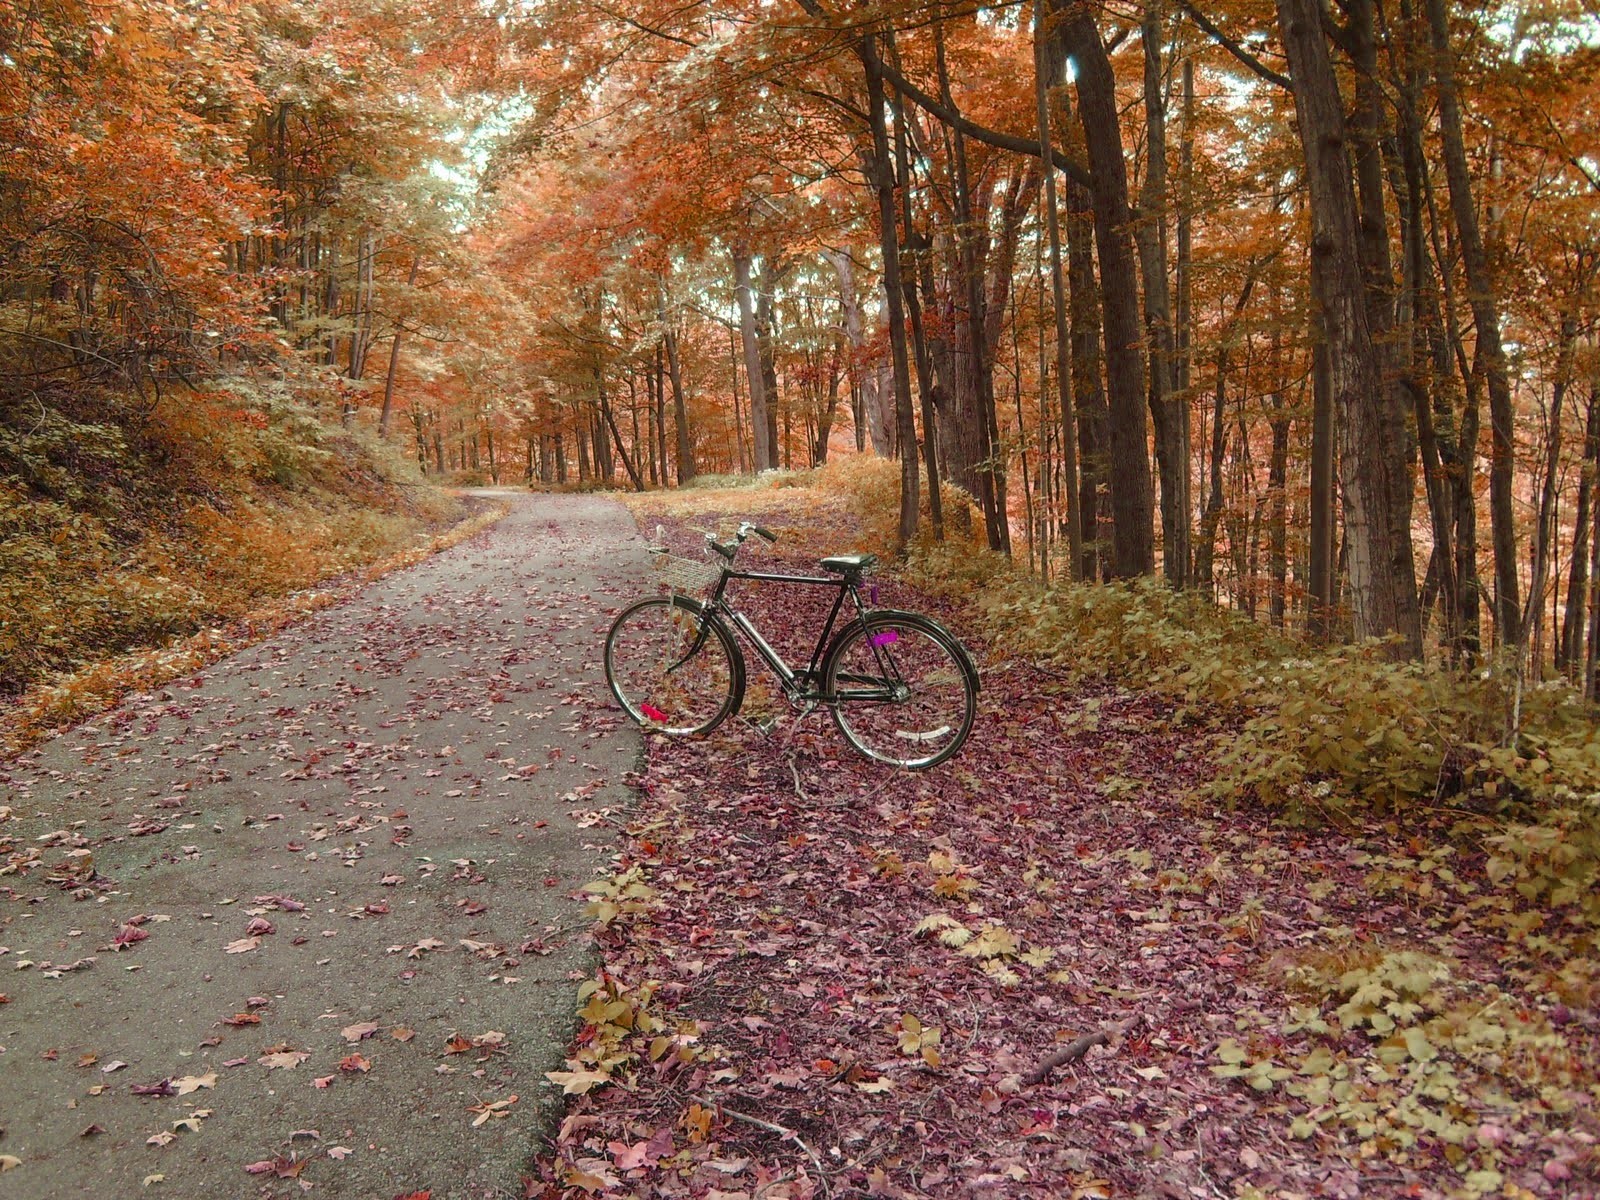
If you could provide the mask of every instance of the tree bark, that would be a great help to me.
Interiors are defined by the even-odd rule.
[[[1557,665],[1572,675],[1583,660],[1586,603],[1589,589],[1588,568],[1589,540],[1593,535],[1591,514],[1597,467],[1600,463],[1600,387],[1591,386],[1588,400],[1584,449],[1575,517],[1575,530],[1571,570],[1569,575],[1564,619],[1558,649]]]
[[[669,376],[672,388],[678,467],[678,482],[680,486],[693,479],[697,473],[693,444],[683,388],[676,333],[666,322],[666,314],[664,304],[661,310],[663,336]]]
[[[1163,535],[1162,568],[1165,577],[1175,588],[1186,586],[1190,554],[1189,450],[1185,425],[1175,394],[1176,349],[1168,284],[1166,119],[1162,72],[1162,25],[1160,0],[1147,0],[1140,29],[1144,55],[1143,99],[1146,119],[1147,157],[1136,236],[1142,274],[1145,323],[1150,353],[1147,397],[1154,428]]]
[[[1501,646],[1518,645],[1521,619],[1514,510],[1514,416],[1508,369],[1503,348],[1497,295],[1474,205],[1446,9],[1443,0],[1426,0],[1438,99],[1440,133],[1450,197],[1474,320],[1478,359],[1484,370],[1489,397],[1491,422],[1490,510],[1495,579],[1496,625]]]
[[[755,305],[752,289],[752,260],[749,250],[741,246],[734,249],[735,291],[740,314],[740,328],[751,412],[751,423],[754,447],[754,468],[757,473],[775,467],[774,448],[771,441],[767,393],[756,328]]]
[[[1111,573],[1119,578],[1147,575],[1154,571],[1153,500],[1147,445],[1146,408],[1136,266],[1128,220],[1128,193],[1114,76],[1089,7],[1083,0],[1048,0],[1057,19],[1054,32],[1076,64],[1077,107],[1094,182],[1092,195],[1099,260],[1108,399],[1108,472],[1113,523]]]
[[[1382,378],[1368,320],[1366,288],[1357,248],[1358,231],[1343,105],[1322,25],[1322,12],[1317,0],[1277,0],[1278,23],[1291,70],[1300,140],[1306,161],[1311,206],[1313,282],[1326,340],[1333,406],[1339,424],[1340,462],[1354,630],[1358,638],[1399,635],[1398,654],[1420,655],[1420,626],[1409,527],[1396,519],[1397,496],[1410,493],[1399,424],[1385,399],[1389,392]]]
[[[1049,51],[1060,48],[1058,43],[1051,43],[1044,34],[1044,5],[1035,5],[1035,87],[1038,126],[1044,169],[1045,217],[1049,246],[1051,279],[1054,313],[1056,374],[1062,436],[1061,489],[1066,501],[1065,523],[1068,545],[1068,569],[1071,579],[1081,579],[1084,567],[1082,515],[1078,487],[1078,432],[1072,383],[1071,344],[1061,246],[1061,237],[1055,171],[1051,156],[1051,140],[1048,97],[1049,81],[1058,76],[1064,63]]]
[[[896,216],[894,168],[890,150],[882,63],[875,34],[866,33],[859,38],[857,52],[866,74],[872,142],[870,176],[877,195],[880,242],[883,258],[885,300],[888,313],[891,355],[893,365],[896,427],[901,459],[901,490],[897,548],[902,554],[916,533],[919,516],[919,481],[915,423],[912,405]]]

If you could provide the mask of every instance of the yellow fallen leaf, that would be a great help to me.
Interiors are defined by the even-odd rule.
[[[147,1188],[156,1183],[163,1182],[165,1178],[164,1174],[158,1173],[147,1175],[142,1182],[142,1186]]]
[[[580,1070],[576,1071],[546,1071],[546,1078],[563,1086],[563,1094],[585,1094],[594,1088],[611,1082],[611,1077],[604,1072]]]
[[[200,1088],[210,1089],[215,1087],[218,1077],[216,1072],[209,1072],[199,1076],[185,1076],[174,1081],[177,1095],[181,1096],[189,1094]]]
[[[472,1106],[468,1110],[478,1114],[472,1122],[472,1127],[476,1128],[493,1118],[508,1116],[508,1109],[518,1101],[518,1095],[512,1095],[503,1099]]]
[[[22,1166],[22,1160],[12,1155],[0,1155],[0,1173]]]

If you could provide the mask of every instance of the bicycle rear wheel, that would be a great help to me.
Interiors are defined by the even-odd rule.
[[[737,709],[744,689],[743,661],[727,630],[697,602],[681,596],[644,599],[623,611],[612,625],[605,642],[604,669],[611,691],[631,718],[648,729],[673,735],[706,734]]]
[[[971,660],[959,643],[935,622],[911,613],[878,611],[849,626],[830,649],[824,666],[824,692],[829,696],[836,725],[852,747],[869,759],[909,769],[925,769],[941,763],[957,752],[969,734],[975,717],[978,682]]]

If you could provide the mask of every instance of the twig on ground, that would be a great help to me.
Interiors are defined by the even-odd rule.
[[[825,1193],[831,1192],[820,1156],[796,1133],[780,1125],[728,1108],[720,1102],[698,1094],[691,1098],[703,1107],[716,1111],[727,1117],[776,1134],[785,1140],[791,1141],[807,1154],[817,1171],[819,1181]]]
[[[794,789],[798,799],[804,804],[809,804],[809,798],[806,794],[801,785],[797,767],[793,756],[791,755],[788,762],[794,782]]]
[[[1076,1061],[1084,1056],[1090,1048],[1108,1043],[1114,1038],[1126,1033],[1141,1019],[1136,1015],[1127,1020],[1095,1032],[1082,1035],[1047,1057],[1023,1078],[1024,1086],[1038,1085],[1053,1069]]]

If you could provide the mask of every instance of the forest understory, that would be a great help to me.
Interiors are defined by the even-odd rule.
[[[856,757],[822,713],[763,731],[754,718],[732,720],[704,741],[652,738],[614,875],[589,887],[603,967],[580,995],[582,1029],[556,1082],[574,1098],[531,1194],[553,1197],[999,1197],[1592,1196],[1600,1182],[1595,1062],[1600,1061],[1600,989],[1577,909],[1529,901],[1490,880],[1490,858],[1448,810],[1326,824],[1291,823],[1245,795],[1219,799],[1217,749],[1238,733],[1237,715],[1023,657],[972,610],[885,574],[881,604],[936,612],[975,649],[983,676],[978,725],[960,756],[931,773],[894,772]],[[751,516],[784,535],[760,566],[808,569],[818,555],[872,544],[852,504],[795,488],[638,497],[639,527],[692,554],[704,529]],[[745,584],[737,602],[792,660],[820,616],[783,588]]]
[[[273,386],[242,378],[225,379],[146,413],[121,394],[81,395],[60,414],[0,401],[0,753],[16,753],[43,733],[102,710],[130,690],[153,687],[250,644],[334,599],[342,586],[406,564],[476,530],[494,507],[425,481],[415,467],[359,426],[345,427],[325,411],[337,398],[303,376]]]

